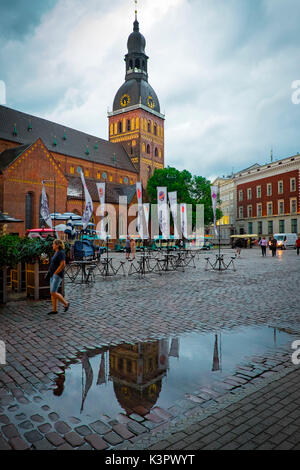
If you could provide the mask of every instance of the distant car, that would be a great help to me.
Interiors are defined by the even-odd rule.
[[[59,238],[57,233],[55,230],[46,228],[38,228],[36,229],[28,229],[26,232],[26,236],[29,238],[39,238],[44,239],[50,236],[56,239]]]
[[[199,249],[202,250],[209,250],[213,248],[213,245],[209,242],[205,242],[201,248]]]

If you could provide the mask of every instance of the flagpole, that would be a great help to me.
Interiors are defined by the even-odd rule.
[[[53,227],[55,231],[56,221],[56,176],[54,176],[54,227]]]
[[[219,222],[219,270],[221,270],[221,265],[220,250],[220,220]],[[218,189],[219,205],[219,210],[220,208],[220,182],[218,182]]]

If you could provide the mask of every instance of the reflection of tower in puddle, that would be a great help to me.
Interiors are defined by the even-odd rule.
[[[221,360],[222,358],[221,353],[222,355],[221,346],[221,335],[220,333],[219,345],[218,342],[218,336],[216,333],[215,335],[214,350],[213,354],[213,358],[212,371],[221,371],[222,369],[222,364]]]
[[[162,378],[166,375],[169,365],[169,340],[158,340],[160,341],[145,343],[139,343],[135,345],[125,344],[110,349],[109,363],[110,365],[110,379],[113,381],[115,394],[118,401],[127,414],[134,412],[144,415],[148,413],[157,401],[162,387]]]

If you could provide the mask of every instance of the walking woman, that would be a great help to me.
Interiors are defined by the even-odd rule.
[[[69,309],[70,303],[66,301],[62,295],[58,291],[61,284],[64,276],[65,260],[64,243],[59,239],[53,240],[53,249],[55,253],[51,260],[50,266],[48,274],[50,275],[50,290],[52,305],[52,311],[47,314],[57,314],[58,301],[64,305],[64,310],[65,312]]]
[[[259,242],[259,244],[261,247],[262,255],[263,257],[266,256],[266,250],[268,243],[268,242],[264,236]]]
[[[134,239],[135,238],[131,238],[130,243],[130,247],[132,256],[132,260],[136,259],[135,258],[136,248],[136,243]]]

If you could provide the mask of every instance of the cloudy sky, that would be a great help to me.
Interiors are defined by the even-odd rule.
[[[138,13],[140,30],[146,39],[146,52],[149,57],[149,82],[159,97],[161,110],[165,115],[165,164],[210,178],[230,174],[257,162],[263,164],[269,161],[272,147],[274,158],[282,158],[300,152],[300,104],[294,104],[292,84],[300,79],[300,60],[299,31],[300,17],[299,0],[138,0]],[[126,46],[134,18],[134,0],[10,0],[0,2],[0,78],[6,85],[6,105],[107,139],[108,135],[107,110],[111,110],[114,96],[124,79]]]

